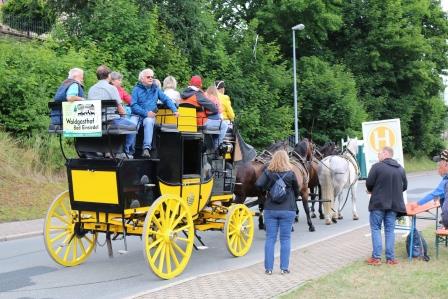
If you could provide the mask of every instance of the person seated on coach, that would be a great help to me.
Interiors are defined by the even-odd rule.
[[[229,125],[233,122],[235,118],[235,114],[233,109],[231,105],[231,101],[229,96],[225,94],[225,85],[224,80],[217,80],[216,82],[215,80],[215,85],[218,91],[218,97],[220,102],[223,109],[222,114],[222,116],[225,122]]]
[[[217,149],[223,141],[225,137],[229,124],[229,123],[224,121],[222,115],[223,109],[218,97],[218,91],[215,85],[211,85],[204,94],[218,107],[218,113],[207,113],[208,120],[206,124],[206,128],[216,129],[215,130],[219,129],[220,133],[218,140],[218,144],[214,144]]]
[[[227,128],[227,124],[219,119],[208,119],[208,116],[212,115],[218,115],[219,111],[218,106],[214,103],[208,98],[206,96],[202,90],[202,78],[196,75],[191,78],[188,86],[181,94],[181,101],[180,105],[190,105],[196,108],[197,126],[204,126],[205,124],[205,129],[212,130],[219,130],[220,132],[218,140],[218,144],[215,144],[215,149],[217,149],[224,139]]]
[[[84,73],[82,69],[78,68],[71,68],[68,74],[68,77],[59,87],[54,97],[54,102],[63,102],[67,101],[70,102],[84,100],[84,90],[83,85]],[[51,118],[51,125],[61,125],[62,113],[60,109],[53,109],[50,114]]]
[[[154,126],[156,119],[156,114],[158,110],[157,105],[157,101],[159,100],[169,108],[177,118],[178,114],[177,109],[169,97],[165,95],[161,89],[154,84],[154,71],[148,68],[141,71],[139,75],[139,81],[133,89],[132,92],[132,101],[131,105],[132,113],[136,115],[131,117],[131,120],[139,127],[143,122],[144,130],[143,151],[141,156],[149,158],[152,145],[153,133]],[[128,155],[133,155],[135,150],[136,135],[127,135],[125,151]]]
[[[117,104],[117,110],[120,115],[124,115],[126,114],[125,110],[122,105],[122,101],[120,97],[119,93],[116,87],[112,86],[110,83],[110,77],[111,71],[106,65],[102,65],[97,68],[96,74],[99,81],[90,88],[88,92],[88,100],[115,100]],[[119,116],[109,114],[108,110],[106,118],[108,120],[118,119]]]
[[[433,160],[438,163],[437,170],[442,179],[436,188],[432,192],[428,194],[423,198],[416,202],[413,202],[408,205],[411,210],[415,209],[418,206],[423,205],[429,201],[439,199],[442,212],[442,223],[446,229],[448,226],[448,213],[443,212],[448,210],[448,199],[447,201],[448,193],[448,149],[443,150],[439,156],[434,156]]]
[[[126,118],[130,119],[132,111],[130,107],[132,98],[131,97],[122,86],[123,75],[119,72],[113,71],[110,75],[110,84],[116,87],[116,88],[119,93],[120,97],[122,101],[122,104],[125,110],[126,114]]]

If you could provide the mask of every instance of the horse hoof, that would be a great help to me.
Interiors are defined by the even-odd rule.
[[[357,216],[353,216],[353,220],[356,220],[354,221],[359,220],[359,217]]]
[[[315,227],[314,226],[310,226],[309,228],[309,232],[314,232],[315,231]]]
[[[339,218],[337,219],[342,220],[343,218],[343,216],[341,215],[337,217]]]
[[[333,218],[331,219],[333,223],[337,223],[337,219]]]
[[[299,222],[299,218],[296,216],[294,220],[295,223],[298,223]]]
[[[291,232],[294,232],[294,227],[292,225],[291,230]]]
[[[265,225],[263,224],[259,224],[259,230],[265,230]]]
[[[325,220],[324,214],[323,216],[322,214],[318,217],[323,220],[324,218]]]
[[[327,219],[326,221],[325,219],[325,224],[327,225],[331,225],[332,223],[332,221]]]
[[[316,218],[316,214],[314,213],[312,213],[311,216],[311,218]]]

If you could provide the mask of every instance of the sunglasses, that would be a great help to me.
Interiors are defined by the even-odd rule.
[[[155,77],[153,76],[146,76],[147,79],[153,79]]]

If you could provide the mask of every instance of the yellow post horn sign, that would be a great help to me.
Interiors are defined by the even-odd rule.
[[[381,126],[374,127],[370,132],[368,138],[368,144],[370,148],[374,151],[378,153],[382,148],[386,146],[393,147],[396,143],[396,135],[394,131],[394,130],[389,127],[384,125],[379,125]]]

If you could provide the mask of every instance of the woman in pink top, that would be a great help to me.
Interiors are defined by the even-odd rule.
[[[124,89],[121,85],[122,83],[123,76],[118,72],[113,72],[110,74],[111,80],[111,84],[116,87],[119,93],[120,97],[126,104],[130,105],[131,103],[131,97]]]

